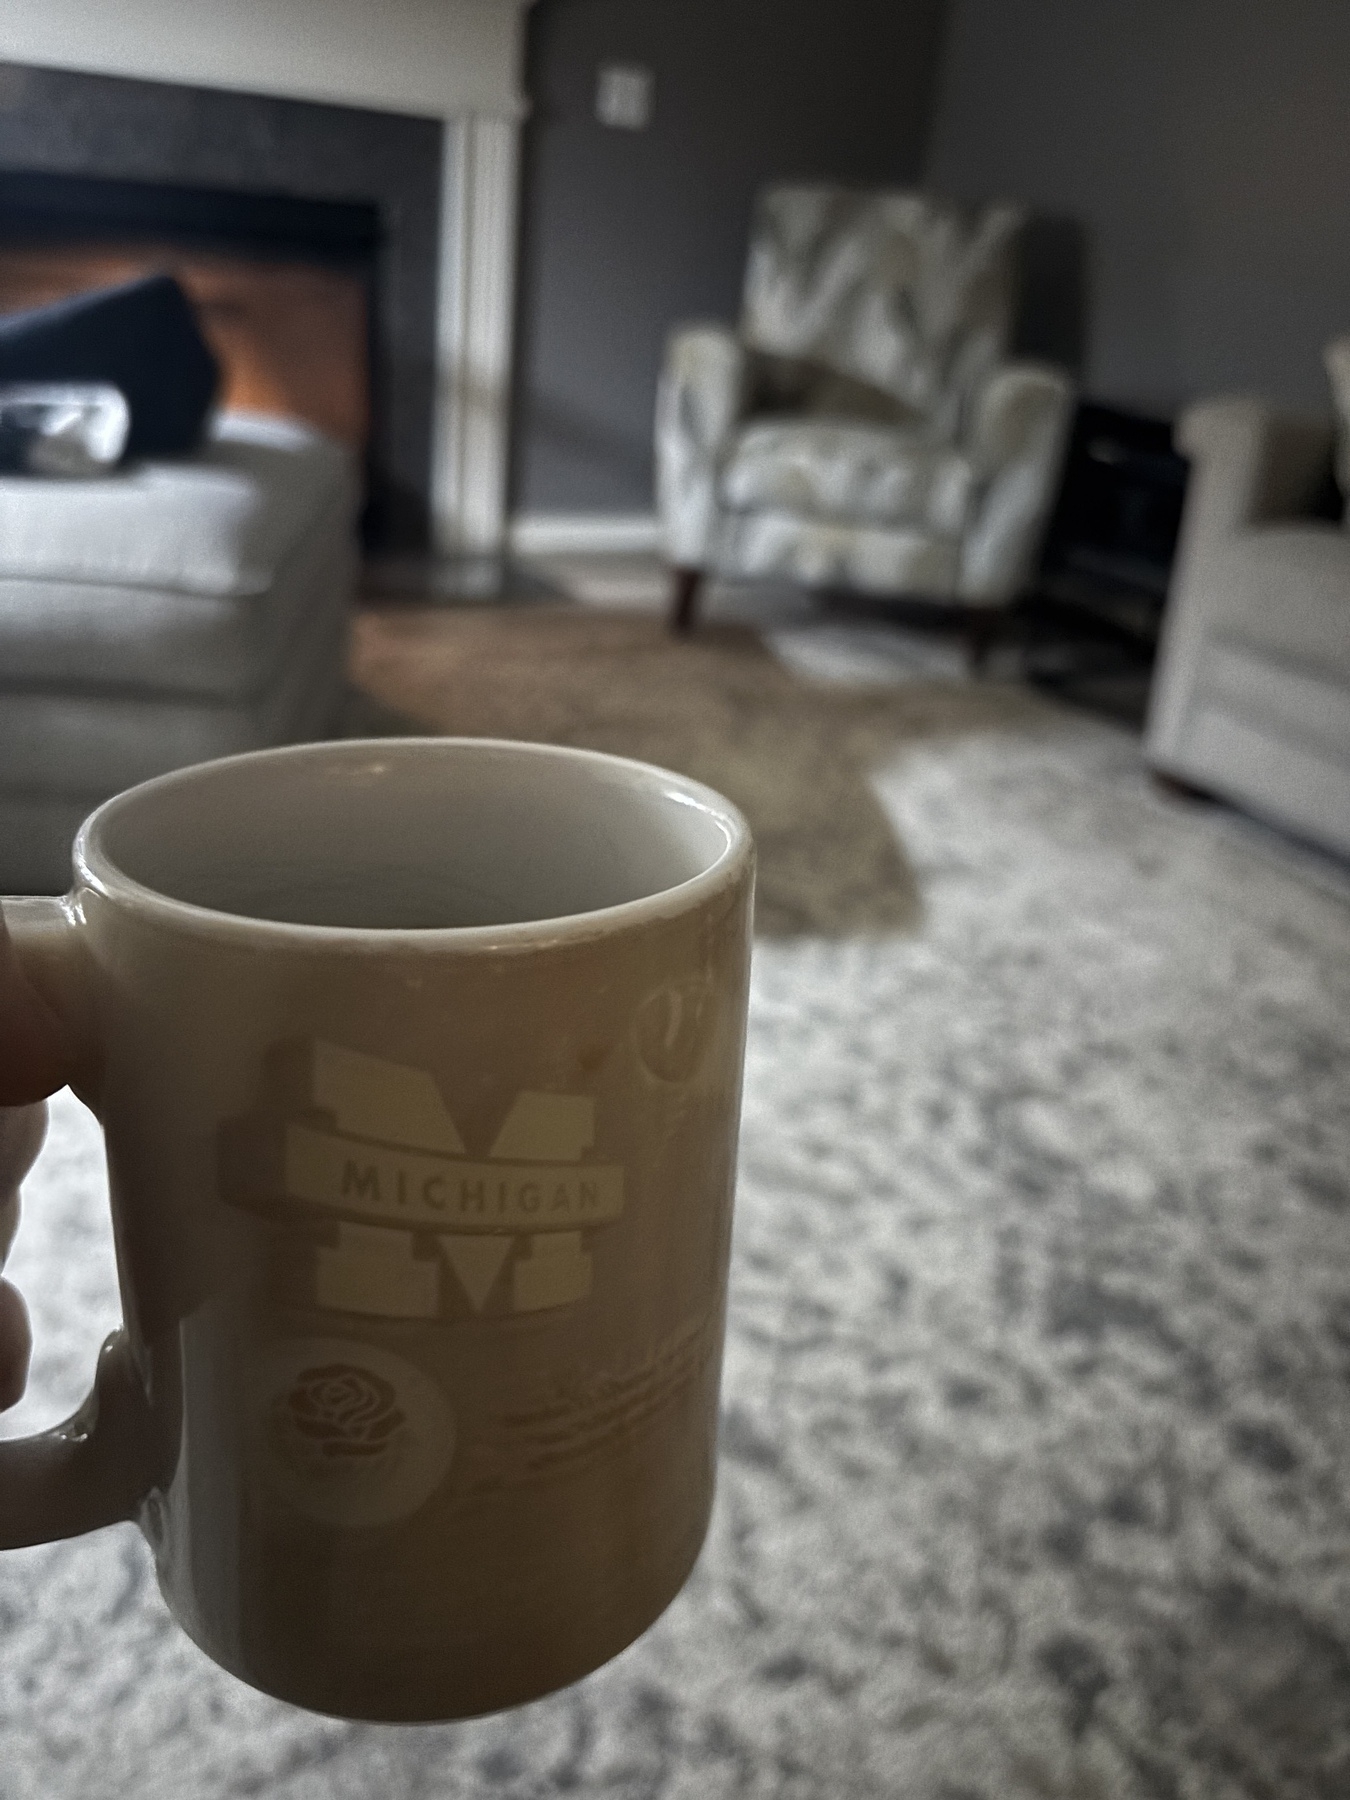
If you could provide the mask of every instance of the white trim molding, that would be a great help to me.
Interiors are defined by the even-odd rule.
[[[504,546],[521,121],[528,108],[519,88],[525,12],[533,0],[242,0],[215,0],[205,7],[164,0],[0,0],[0,61],[358,106],[440,119],[444,129],[442,219],[438,277],[436,398],[432,451],[432,523],[435,548],[444,553],[498,553]]]
[[[649,554],[660,549],[660,527],[656,515],[548,514],[520,514],[511,519],[508,532],[509,548],[518,556],[539,556],[569,554]]]
[[[436,550],[446,554],[495,552],[503,548],[509,435],[520,128],[514,119],[469,114],[446,126],[444,147],[437,367],[438,393],[433,468],[433,533]]]

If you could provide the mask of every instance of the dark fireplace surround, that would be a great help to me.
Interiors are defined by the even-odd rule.
[[[428,542],[442,140],[440,122],[343,107],[0,64],[0,241],[6,246],[147,242],[256,259],[314,263],[351,272],[366,288],[371,399],[366,540],[373,549],[420,550]]]

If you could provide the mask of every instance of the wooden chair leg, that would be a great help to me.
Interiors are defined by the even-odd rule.
[[[1156,790],[1169,798],[1192,802],[1212,803],[1215,797],[1212,792],[1166,771],[1154,768],[1150,770],[1150,779]]]
[[[691,631],[695,622],[698,602],[704,571],[695,567],[677,566],[674,573],[670,627],[676,634],[686,634]]]
[[[967,669],[972,676],[978,676],[984,671],[991,651],[1001,632],[1003,621],[1001,607],[972,607],[967,617],[965,638]]]

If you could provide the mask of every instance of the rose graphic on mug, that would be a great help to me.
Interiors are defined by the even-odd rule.
[[[348,1364],[333,1364],[302,1370],[284,1403],[295,1429],[329,1458],[369,1457],[381,1454],[405,1422],[393,1386],[375,1373]]]
[[[301,1369],[288,1391],[274,1402],[274,1427],[289,1460],[318,1473],[365,1466],[395,1450],[408,1422],[393,1385],[374,1371],[343,1361]]]
[[[256,1366],[257,1423],[269,1447],[268,1470],[273,1494],[291,1508],[328,1523],[353,1527],[383,1523],[415,1511],[444,1479],[453,1457],[456,1427],[442,1391],[426,1372],[372,1343],[310,1337],[278,1342],[263,1351]]]

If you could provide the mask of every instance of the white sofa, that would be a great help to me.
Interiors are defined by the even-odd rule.
[[[1151,694],[1145,752],[1156,771],[1223,797],[1336,851],[1350,854],[1350,529],[1332,519],[1309,516],[1330,477],[1334,430],[1331,420],[1283,415],[1254,399],[1234,398],[1197,403],[1182,416],[1178,446],[1193,460],[1185,512]]]
[[[144,463],[96,481],[0,477],[0,892],[63,891],[68,884],[70,843],[77,825],[97,803],[130,784],[193,761],[326,733],[334,721],[341,696],[348,622],[356,575],[356,483],[349,453],[317,432],[293,421],[235,412],[218,417],[201,452],[189,458]]]
[[[739,327],[689,326],[672,335],[659,388],[656,425],[657,500],[666,555],[676,571],[674,622],[679,629],[692,624],[701,577],[788,579],[811,585],[952,602],[989,614],[1012,600],[1031,571],[1057,483],[1074,391],[1061,370],[1007,358],[1022,212],[1000,204],[972,213],[923,193],[787,186],[767,190],[756,209]]]

